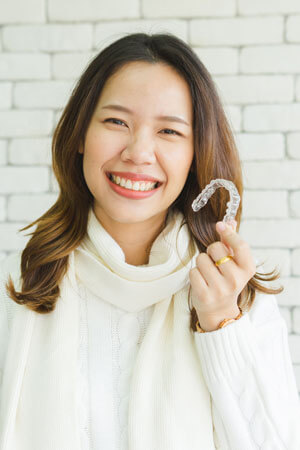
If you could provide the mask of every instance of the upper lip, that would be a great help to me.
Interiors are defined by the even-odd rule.
[[[131,172],[123,172],[109,171],[108,174],[112,174],[121,178],[124,178],[137,181],[143,181],[143,180],[147,181],[160,182],[158,179],[146,174],[135,173]]]

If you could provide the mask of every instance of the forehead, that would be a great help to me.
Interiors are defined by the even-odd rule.
[[[178,114],[185,113],[190,120],[192,111],[192,101],[189,87],[185,79],[172,67],[164,63],[130,62],[118,69],[106,82],[101,93],[98,103],[99,108],[108,102],[111,103],[118,103],[130,107],[143,105],[144,110],[149,104],[153,108],[162,113],[161,108],[179,108]],[[174,113],[174,111],[163,111],[167,113]]]

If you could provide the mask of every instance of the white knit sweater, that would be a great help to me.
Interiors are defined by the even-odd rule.
[[[255,302],[254,307],[239,320],[223,329],[203,334],[194,333],[195,342],[206,383],[211,395],[215,446],[218,450],[245,450],[231,445],[231,439],[249,442],[247,449],[280,450],[300,450],[299,432],[300,416],[300,409],[297,389],[291,361],[286,324],[279,311],[275,295],[256,294],[260,296],[260,301]],[[137,313],[131,313],[118,308],[96,296],[80,283],[81,302],[80,306],[80,335],[78,375],[81,381],[78,396],[78,413],[80,417],[82,450],[128,450],[126,446],[128,395],[132,368],[139,346],[142,341],[152,313],[153,305]],[[11,302],[5,300],[3,279],[0,279],[0,369],[4,369],[9,332],[14,310],[18,306]],[[239,369],[244,366],[244,355],[250,350],[254,353],[258,366],[249,368],[244,372]],[[274,445],[273,436],[283,445]],[[199,450],[204,450],[201,445],[199,441]]]
[[[288,345],[286,324],[279,312],[275,296],[260,295],[259,307],[253,308],[238,322],[229,325],[222,330],[203,334],[194,333],[196,346],[208,386],[213,400],[214,436],[216,449],[231,450],[230,435],[242,433],[249,441],[249,448],[269,450],[295,450],[300,448],[298,428],[300,416],[298,394]],[[82,297],[81,310],[81,343],[79,351],[81,390],[78,394],[80,420],[82,424],[82,448],[92,450],[104,449],[115,450],[127,450],[127,426],[128,395],[132,368],[139,346],[142,341],[153,310],[151,306],[137,313],[131,313],[122,310],[94,295],[83,285],[79,284]],[[244,327],[249,327],[249,319],[256,326],[256,333],[252,336],[258,344],[259,352],[256,356],[259,364],[255,372],[242,374],[239,369],[243,359],[243,348],[252,344],[244,339],[245,332]],[[274,447],[272,433],[277,433],[281,437],[282,447]]]
[[[80,313],[81,337],[79,349],[79,358],[80,364],[79,373],[81,390],[78,394],[80,421],[83,425],[81,434],[82,448],[91,450],[100,449],[128,450],[127,423],[129,388],[132,370],[132,366],[143,338],[153,310],[153,305],[137,313],[131,313],[120,309],[109,303],[103,301],[88,290],[80,282],[79,286],[82,298]]]

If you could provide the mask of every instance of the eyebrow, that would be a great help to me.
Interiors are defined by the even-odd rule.
[[[185,120],[181,118],[176,116],[162,115],[155,118],[162,120],[166,120],[172,122],[176,122],[186,124],[184,125],[190,126]],[[126,112],[130,114],[134,114],[133,113],[130,109],[120,105],[110,104],[102,107],[101,109],[112,109],[118,111]]]

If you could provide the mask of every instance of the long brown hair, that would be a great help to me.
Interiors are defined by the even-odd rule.
[[[83,173],[82,154],[78,152],[79,146],[84,144],[86,132],[100,95],[107,80],[127,62],[142,61],[153,64],[161,62],[173,67],[186,81],[190,88],[193,108],[194,158],[185,185],[180,194],[170,208],[176,208],[182,212],[191,235],[194,239],[200,252],[205,252],[208,245],[220,239],[214,227],[216,222],[224,218],[229,193],[223,189],[217,190],[205,207],[195,214],[191,207],[192,201],[212,179],[223,178],[232,181],[238,189],[241,199],[236,218],[238,231],[241,217],[243,187],[241,165],[231,129],[225,115],[218,93],[211,76],[195,52],[183,41],[170,33],[158,34],[135,33],[125,35],[102,50],[90,63],[79,79],[53,133],[52,148],[52,167],[59,186],[59,195],[52,207],[36,220],[20,230],[21,231],[37,225],[21,254],[21,273],[22,283],[21,292],[16,292],[10,276],[6,285],[7,293],[15,302],[39,313],[48,313],[54,310],[60,291],[59,285],[68,268],[68,256],[81,242],[86,232],[89,207],[93,206],[93,197],[86,184]],[[279,275],[273,271],[266,274],[256,272],[239,296],[238,302],[241,306],[243,300],[250,308],[254,300],[256,290],[271,294],[280,293],[284,288],[272,289],[260,284],[258,280],[269,281],[277,279]],[[195,331],[196,311],[191,308],[191,328]]]

